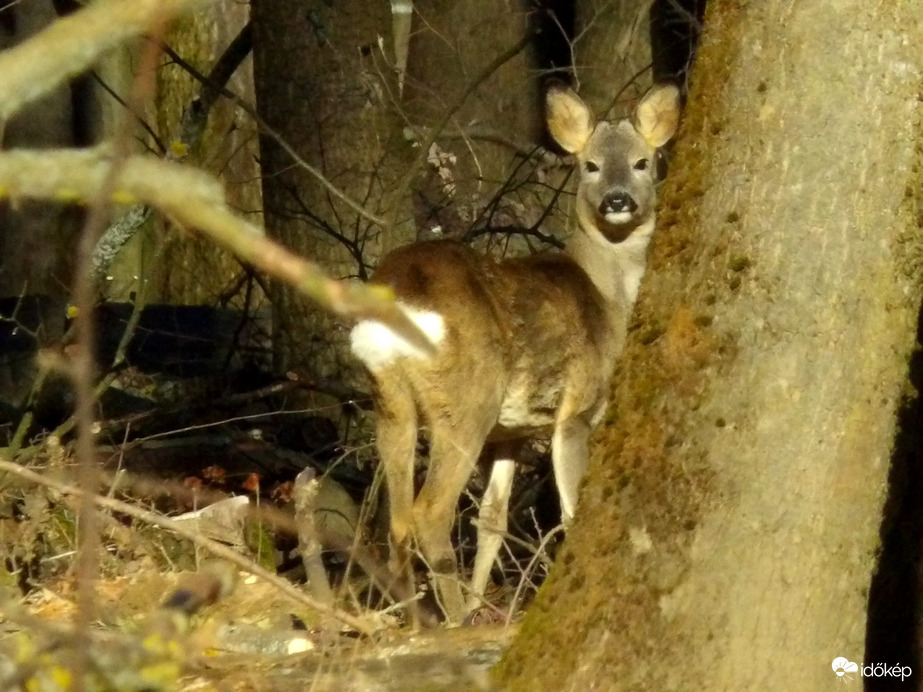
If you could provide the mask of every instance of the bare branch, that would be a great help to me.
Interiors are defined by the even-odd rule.
[[[104,90],[109,96],[125,109],[130,112],[137,123],[147,134],[156,147],[159,153],[164,154],[167,152],[167,148],[161,140],[150,124],[146,121],[142,115],[135,111],[127,101],[123,98],[94,70],[91,75],[98,86]]]
[[[405,313],[398,308],[392,292],[385,287],[329,279],[316,264],[294,254],[264,235],[261,229],[234,214],[225,202],[222,185],[212,176],[202,171],[176,163],[139,155],[124,159],[116,176],[111,201],[124,204],[147,204],[158,208],[186,227],[199,230],[244,260],[287,282],[322,306],[348,319],[377,319],[426,353],[434,353],[434,347],[428,338]],[[68,202],[85,202],[95,199],[103,189],[112,154],[104,147],[82,150],[9,151],[0,153],[0,196],[37,198]]]
[[[469,242],[478,237],[484,235],[516,235],[535,238],[546,244],[560,249],[564,249],[564,242],[553,235],[542,232],[537,226],[528,228],[513,226],[488,226],[472,230],[465,234],[463,238],[463,242]]]
[[[200,81],[201,88],[199,94],[193,101],[184,114],[181,130],[181,141],[189,147],[195,147],[201,139],[210,110],[221,94],[220,89],[225,88],[228,81],[250,52],[252,47],[252,25],[248,22],[226,48],[214,65],[204,81]]]
[[[536,157],[542,162],[552,165],[561,163],[561,156],[543,147],[536,148],[534,144],[528,144],[515,140],[498,130],[474,127],[466,129],[458,128],[452,131],[448,130],[436,134],[436,140],[472,140],[488,142],[502,146],[523,157]],[[429,128],[417,128],[422,132],[429,132]]]

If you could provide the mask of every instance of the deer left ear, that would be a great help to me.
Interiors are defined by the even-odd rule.
[[[546,106],[546,118],[549,130],[555,141],[567,152],[571,154],[577,154],[584,149],[594,131],[594,123],[592,114],[586,105],[573,90],[561,83],[553,82],[547,87],[545,100]]]
[[[658,148],[667,143],[674,135],[678,126],[680,110],[680,93],[678,88],[672,84],[663,83],[654,85],[642,98],[637,107],[634,119],[634,126],[639,133],[651,147]]]

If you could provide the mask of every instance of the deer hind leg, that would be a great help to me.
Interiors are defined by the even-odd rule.
[[[432,447],[427,477],[413,508],[414,530],[417,541],[424,558],[433,573],[437,598],[449,622],[459,622],[465,617],[466,611],[459,578],[457,560],[451,541],[451,534],[459,498],[470,478],[487,434],[488,430],[471,430],[466,433],[464,425],[457,426],[450,420],[434,422],[431,426]]]
[[[387,588],[397,600],[409,600],[414,594],[411,542],[413,531],[414,464],[418,425],[416,405],[411,391],[404,381],[399,377],[377,377],[378,393],[377,400],[377,443],[384,470],[388,491],[391,548],[389,566],[395,582]],[[411,607],[411,618],[417,625],[418,615],[416,608]]]
[[[496,561],[507,530],[509,501],[513,482],[516,458],[521,447],[521,443],[499,443],[491,450],[494,454],[490,478],[480,505],[477,530],[477,548],[472,577],[471,592],[468,603],[468,611],[473,610],[481,606],[492,567]]]
[[[577,502],[579,486],[587,467],[589,452],[589,437],[592,427],[582,415],[560,419],[556,424],[552,439],[552,458],[555,481],[559,495],[562,513],[562,522],[566,527],[573,518]]]

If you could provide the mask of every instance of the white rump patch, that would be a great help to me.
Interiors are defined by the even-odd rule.
[[[428,355],[407,341],[380,322],[372,320],[363,320],[356,324],[350,335],[351,350],[372,372],[379,371],[400,358],[413,358],[426,359]],[[445,332],[444,318],[439,313],[419,310],[398,301],[398,307],[438,346],[444,338]]]

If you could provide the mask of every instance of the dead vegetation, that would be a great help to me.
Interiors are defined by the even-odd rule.
[[[74,656],[85,655],[85,682],[88,689],[190,689],[246,655],[272,669],[282,654],[312,652],[291,663],[305,680],[330,678],[336,670],[372,676],[386,648],[404,640],[402,609],[387,596],[386,526],[380,511],[381,486],[366,448],[346,445],[322,409],[288,409],[279,399],[285,394],[295,404],[298,382],[265,387],[247,397],[229,397],[230,409],[213,400],[208,410],[189,407],[185,427],[152,431],[175,422],[176,412],[166,409],[133,415],[134,425],[147,433],[135,437],[127,420],[98,420],[98,428],[123,437],[122,443],[95,446],[102,477],[94,497],[102,545],[92,586],[94,598],[92,625],[72,625],[77,612],[76,558],[80,550],[77,534],[81,492],[75,485],[77,468],[72,444],[52,434],[26,449],[20,464],[0,458],[0,541],[3,621],[0,651],[10,664],[1,672],[6,685],[52,680],[74,673]],[[549,481],[542,457],[520,482],[504,563],[507,569],[472,624],[494,624],[469,637],[474,657],[493,662],[510,635],[506,628],[531,598],[551,561],[541,537],[550,523],[535,513],[535,498]],[[471,498],[460,523],[459,548],[466,565],[473,560],[475,503]],[[441,665],[460,653],[452,645],[441,655]],[[427,655],[408,643],[416,655]]]

